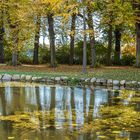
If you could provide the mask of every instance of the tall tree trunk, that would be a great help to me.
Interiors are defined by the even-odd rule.
[[[33,60],[33,64],[38,64],[39,63],[38,58],[39,45],[40,31],[41,21],[39,20],[41,20],[40,16],[37,16],[36,25],[35,37],[34,48]]]
[[[136,26],[136,66],[139,67],[140,67],[140,18],[139,20],[140,14],[140,2],[139,2],[135,0],[133,0],[133,4],[132,2],[133,5],[133,9],[137,11],[135,11],[135,16],[137,17]]]
[[[3,11],[0,11],[0,63],[4,63],[4,43],[3,45],[4,39],[4,30],[3,17]]]
[[[87,7],[87,12],[88,18],[87,22],[89,30],[91,31],[89,35],[90,39],[90,43],[91,53],[91,67],[92,69],[95,65],[96,61],[96,54],[95,43],[94,30],[93,23],[93,19],[91,10],[91,6],[89,4]]]
[[[13,66],[17,66],[18,64],[18,44],[19,40],[18,36],[19,30],[18,31],[18,26],[15,22],[15,24],[10,24],[10,27],[12,34],[11,33],[12,38],[11,36],[12,41],[11,39],[12,45],[12,64]]]
[[[71,26],[71,30],[70,41],[70,58],[69,56],[70,61],[70,65],[73,65],[74,61],[74,50],[75,36],[75,26],[76,22],[75,24],[76,20],[76,16],[74,13],[72,16]]]
[[[112,33],[112,25],[109,25],[108,36],[108,45],[107,58],[107,65],[111,65],[112,64],[111,60],[112,46],[112,36],[113,38]]]
[[[17,66],[18,60],[18,56],[17,51],[13,51],[12,54],[12,64],[13,66]]]
[[[86,16],[85,9],[83,9],[83,23],[84,27],[83,25],[84,32],[84,36],[83,47],[83,69],[82,70],[83,74],[86,74],[87,72],[86,68],[87,64],[87,58],[86,45],[86,37],[87,39],[86,34]]]
[[[51,67],[54,67],[52,68],[56,67],[56,58],[55,54],[56,56],[55,51],[55,36],[54,27],[54,23],[53,14],[49,14],[48,17],[48,23],[49,27],[48,31],[49,29],[49,34],[50,46],[51,60],[50,65],[51,63]]]
[[[7,10],[8,9],[6,13],[7,13],[7,21],[9,25],[10,31],[10,38],[12,50],[12,64],[13,66],[17,66],[18,62],[17,64],[18,60],[18,48],[19,36],[18,38],[19,30],[19,25],[18,27],[19,23],[17,19],[15,18],[17,17],[14,17],[15,19],[14,20],[12,19],[13,17],[11,17],[10,10],[9,10],[11,7],[11,10],[16,9],[18,8],[16,4],[14,7],[7,6]]]
[[[115,29],[114,33],[115,35],[115,48],[114,61],[115,64],[120,64],[120,60],[121,50],[121,29],[120,28],[116,26]]]
[[[136,25],[136,66],[139,67],[140,67],[140,23],[137,22]]]

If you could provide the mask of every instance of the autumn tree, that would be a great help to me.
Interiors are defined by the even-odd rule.
[[[3,5],[4,7],[3,2],[3,0],[1,5],[0,3],[0,63],[4,63],[4,10]]]
[[[140,2],[137,0],[133,0],[133,7],[135,11],[136,21],[135,25],[136,27],[136,66],[139,67],[140,67]]]
[[[45,1],[47,6],[49,7],[45,10],[47,16],[48,24],[49,39],[50,43],[50,55],[51,59],[50,66],[52,67],[56,67],[56,49],[55,40],[55,36],[54,21],[54,16],[60,12],[60,8],[62,7],[63,1],[61,0],[56,1],[58,0],[47,0],[49,1]]]
[[[38,56],[39,50],[39,43],[40,45],[39,41],[40,35],[41,21],[41,17],[40,16],[36,16],[36,20],[35,33],[34,46],[33,59],[33,64],[39,64]]]
[[[126,27],[130,27],[131,24],[134,24],[134,18],[133,14],[132,7],[129,1],[118,0],[116,1],[112,0],[106,1],[108,0],[101,0],[97,2],[98,4],[99,9],[98,13],[99,12],[101,16],[100,24],[105,27],[106,31],[107,29],[108,39],[108,47],[107,60],[107,64],[110,65],[112,64],[112,58],[114,58],[114,63],[116,64],[120,64],[121,49],[122,35],[126,28]],[[114,50],[114,56],[113,53],[113,45],[114,47],[115,45]],[[102,5],[100,4],[103,3]],[[114,45],[113,44],[114,42]]]
[[[95,41],[95,36],[93,22],[93,11],[95,6],[93,5],[95,5],[94,1],[88,0],[87,3],[87,17],[88,15],[87,21],[89,32],[90,43],[91,53],[91,67],[92,69],[95,65],[96,61],[96,56]]]

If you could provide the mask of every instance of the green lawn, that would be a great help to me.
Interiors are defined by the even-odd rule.
[[[87,68],[88,72],[87,74],[83,75],[81,72],[82,67],[80,66],[75,66],[61,65],[59,66],[55,69],[53,69],[45,65],[34,66],[32,65],[22,65],[24,66],[19,66],[15,68],[10,66],[0,66],[0,74],[8,73],[11,74],[24,74],[36,76],[44,76],[53,77],[60,76],[77,77],[91,77],[104,78],[109,79],[124,80],[128,80],[126,81],[133,80],[140,81],[140,69],[132,67],[105,67],[93,69],[89,68]]]

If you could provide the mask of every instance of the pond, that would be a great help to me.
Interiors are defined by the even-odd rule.
[[[19,140],[103,140],[101,139],[110,140],[140,140],[140,91],[134,90],[115,90],[97,87],[90,86],[80,87],[72,87],[56,85],[53,86],[49,85],[38,84],[24,83],[14,83],[1,83],[0,86],[0,140],[6,140],[10,139]]]

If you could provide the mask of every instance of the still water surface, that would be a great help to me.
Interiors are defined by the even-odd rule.
[[[30,117],[30,122],[20,126],[16,125],[14,121],[6,121],[0,120],[0,140],[6,140],[10,139],[19,140],[101,140],[106,138],[100,137],[94,132],[90,133],[78,133],[83,126],[87,123],[101,116],[99,114],[99,109],[101,105],[112,106],[116,104],[117,100],[112,100],[113,97],[120,96],[121,91],[116,91],[107,89],[90,87],[70,87],[55,85],[57,86],[42,85],[26,84],[20,83],[20,85],[17,83],[11,84],[13,83],[6,83],[0,87],[0,116],[15,116],[21,113],[26,112]],[[139,132],[123,132],[119,134],[123,140],[128,140],[140,140],[140,136]],[[138,112],[140,109],[140,102],[136,102],[136,108]],[[124,103],[126,105],[130,103],[126,100]],[[111,140],[116,139],[115,137],[112,137]],[[27,121],[23,119],[23,123]]]

